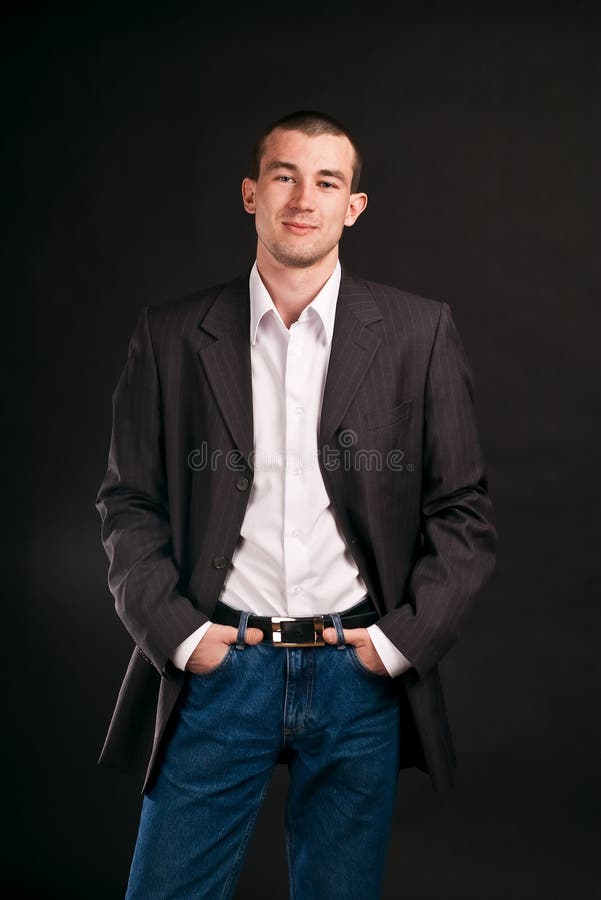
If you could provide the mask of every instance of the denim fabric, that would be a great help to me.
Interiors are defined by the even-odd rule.
[[[258,813],[280,753],[287,748],[290,778],[285,821],[290,900],[378,900],[390,834],[398,770],[399,716],[397,696],[392,679],[369,672],[352,646],[343,644],[337,621],[338,644],[312,648],[281,648],[265,642],[251,647],[238,641],[230,646],[222,662],[207,674],[191,675],[165,750],[157,778],[145,796],[126,900],[221,900],[232,897]],[[269,872],[268,860],[257,861]]]

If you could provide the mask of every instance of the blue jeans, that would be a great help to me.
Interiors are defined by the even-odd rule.
[[[282,648],[267,642],[252,646],[243,644],[246,620],[243,614],[236,643],[231,645],[221,663],[207,674],[190,675],[155,781],[144,797],[138,836],[125,900],[224,900],[233,896],[251,835],[275,765],[285,750],[290,774],[285,823],[290,900],[378,900],[390,836],[398,771],[399,713],[396,690],[392,678],[371,673],[360,661],[353,646],[344,644],[338,616],[334,616],[339,644],[308,648]]]

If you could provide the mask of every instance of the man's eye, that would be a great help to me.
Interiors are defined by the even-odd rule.
[[[326,188],[335,188],[338,186],[335,184],[330,182],[324,181],[323,181],[319,183],[319,186]]]
[[[292,180],[291,176],[285,175],[281,175],[276,177],[276,180],[286,183],[291,182]]]

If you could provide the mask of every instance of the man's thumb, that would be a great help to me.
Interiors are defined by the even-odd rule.
[[[329,644],[337,644],[337,633],[335,627],[328,627],[323,630],[323,637],[325,642]]]
[[[261,642],[264,636],[262,631],[258,628],[255,627],[251,627],[246,630],[246,643],[253,645]]]

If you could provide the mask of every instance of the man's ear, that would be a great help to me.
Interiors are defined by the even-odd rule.
[[[345,217],[344,224],[349,227],[353,225],[357,219],[366,208],[368,200],[367,194],[360,192],[362,193],[355,193],[350,195],[349,204],[347,209],[347,213]]]
[[[242,180],[242,196],[244,208],[248,213],[253,214],[255,213],[255,203],[256,181],[247,177]]]

